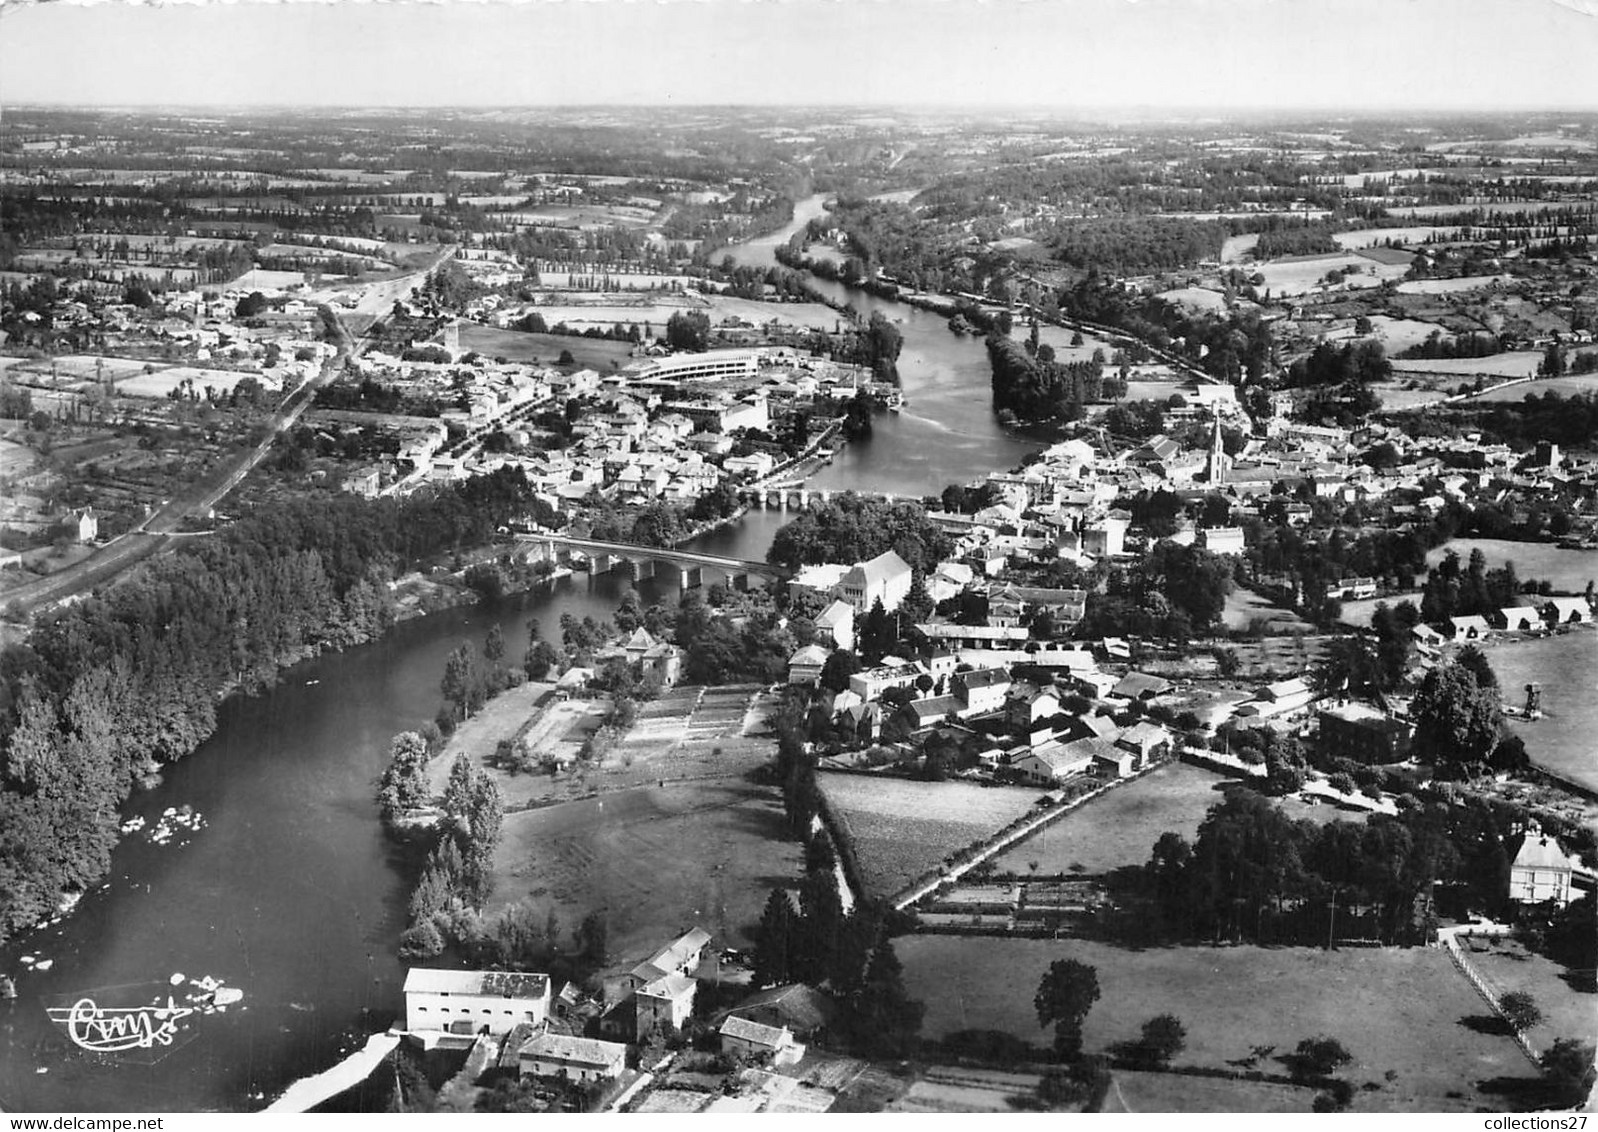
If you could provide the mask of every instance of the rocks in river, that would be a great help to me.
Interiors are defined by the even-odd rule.
[[[169,984],[175,987],[181,985],[186,981],[186,977],[180,972],[174,972],[169,978]]]
[[[187,804],[179,807],[168,807],[153,824],[147,824],[143,818],[131,818],[123,824],[123,832],[136,832],[143,829],[148,842],[163,845],[170,843],[186,844],[189,839],[186,835],[203,829],[207,824],[200,813]]]
[[[54,963],[54,959],[41,959],[34,964],[34,970],[42,972],[50,970]]]

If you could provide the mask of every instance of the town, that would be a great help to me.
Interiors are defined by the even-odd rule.
[[[81,959],[89,908],[151,952],[174,928],[137,902],[162,890],[196,940],[172,960],[224,974],[229,1001],[195,992],[186,1042],[143,1070],[197,1108],[416,1112],[1513,1111],[1578,1108],[1592,1089],[1598,782],[1590,733],[1598,560],[1598,119],[1585,115],[1148,124],[768,110],[737,115],[610,109],[436,116],[131,113],[23,106],[0,129],[8,188],[0,263],[0,598],[4,636],[0,987],[26,1036],[0,1048],[0,1102],[27,1110],[70,1095],[142,1105],[112,1058],[85,1059],[42,1007],[86,987],[141,984],[130,954]],[[221,1071],[266,1017],[284,1037],[243,1081]],[[238,882],[237,933],[185,895]],[[253,807],[263,878],[221,845]],[[330,925],[312,949],[275,931],[315,905]]]

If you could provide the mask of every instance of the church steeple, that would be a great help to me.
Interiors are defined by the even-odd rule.
[[[1226,454],[1219,414],[1214,416],[1211,443],[1207,463],[1207,481],[1213,484],[1218,483],[1224,478],[1229,465],[1229,458]]]

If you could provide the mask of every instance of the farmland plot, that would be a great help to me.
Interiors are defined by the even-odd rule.
[[[1551,392],[1563,397],[1567,397],[1598,392],[1598,374],[1584,374],[1536,380],[1522,384],[1488,391],[1477,397],[1471,399],[1473,403],[1519,402],[1529,395],[1542,396]]]
[[[985,788],[966,782],[926,782],[852,774],[822,773],[817,781],[853,845],[870,898],[889,896],[960,849],[988,837],[1031,810],[1040,796],[1038,790],[1015,787]]]
[[[740,780],[638,788],[505,816],[501,841],[495,853],[493,910],[524,899],[542,915],[553,910],[568,930],[590,911],[600,913],[608,923],[610,956],[619,962],[675,937],[687,924],[698,923],[724,944],[747,946],[771,888],[789,883],[801,873],[801,845],[789,839],[779,791]]]
[[[1102,996],[1084,1025],[1084,1047],[1095,1052],[1136,1037],[1143,1020],[1168,1011],[1185,1021],[1189,1044],[1176,1063],[1231,1069],[1257,1045],[1273,1046],[1279,1056],[1305,1038],[1325,1034],[1340,1040],[1355,1059],[1340,1075],[1355,1083],[1374,1082],[1378,1088],[1357,1093],[1355,1111],[1463,1111],[1504,1108],[1502,1097],[1477,1091],[1476,1083],[1498,1077],[1529,1081],[1538,1074],[1511,1040],[1474,1024],[1487,1007],[1442,951],[1434,948],[1321,951],[1303,948],[1181,947],[1137,951],[1089,941],[1026,940],[923,935],[896,941],[909,993],[928,1007],[922,1034],[935,1038],[966,1029],[995,1029],[1043,1046],[1049,1035],[1038,1026],[1032,1000],[1042,974],[1055,959],[1073,958],[1095,967]],[[1269,1056],[1255,1066],[1266,1072],[1286,1073],[1286,1066]]]

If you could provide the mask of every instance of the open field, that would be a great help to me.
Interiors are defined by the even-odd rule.
[[[1310,1088],[1265,1082],[1239,1081],[1116,1069],[1113,1084],[1101,1111],[1107,1113],[1310,1113],[1316,1091]]]
[[[1168,303],[1188,310],[1202,312],[1217,312],[1225,310],[1225,297],[1220,291],[1199,287],[1186,287],[1160,293],[1156,297]]]
[[[778,789],[738,781],[639,788],[506,816],[494,863],[495,888],[491,911],[522,899],[531,902],[541,916],[553,910],[568,930],[589,912],[599,912],[607,921],[611,960],[635,962],[647,948],[665,942],[690,924],[700,924],[720,942],[746,947],[771,888],[791,883],[801,873],[801,846],[786,837],[786,822]]]
[[[1407,600],[1419,608],[1422,595],[1417,593],[1403,593],[1377,598],[1348,601],[1342,602],[1339,620],[1342,624],[1363,628],[1369,628],[1376,605],[1384,603],[1393,608]]]
[[[1496,993],[1521,992],[1530,994],[1544,1013],[1544,1020],[1527,1034],[1536,1048],[1545,1050],[1561,1037],[1577,1037],[1590,1041],[1598,1032],[1598,993],[1577,990],[1565,977],[1566,969],[1546,957],[1530,952],[1514,940],[1482,938],[1460,940],[1470,962]]]
[[[1398,245],[1423,243],[1434,236],[1445,239],[1453,239],[1460,229],[1453,227],[1423,226],[1411,226],[1398,228],[1371,228],[1333,234],[1333,239],[1340,247],[1350,250],[1384,244],[1388,240]]]
[[[1220,259],[1221,263],[1233,263],[1241,261],[1247,254],[1251,253],[1259,239],[1259,232],[1228,237],[1223,243]]]
[[[1177,1063],[1223,1068],[1249,1055],[1251,1045],[1273,1045],[1279,1053],[1289,1051],[1302,1039],[1325,1034],[1341,1040],[1355,1059],[1340,1075],[1358,1085],[1373,1080],[1380,1088],[1358,1094],[1355,1111],[1462,1111],[1505,1108],[1498,1097],[1477,1092],[1476,1081],[1500,1077],[1531,1079],[1536,1072],[1509,1037],[1480,1032],[1468,1022],[1484,1014],[1486,1005],[1440,949],[1325,951],[1298,948],[1186,947],[1136,951],[1088,941],[1027,940],[924,935],[896,941],[909,993],[927,1005],[923,1035],[939,1037],[965,1029],[996,1029],[1044,1046],[1050,1036],[1038,1026],[1032,1001],[1040,978],[1055,959],[1074,958],[1096,968],[1102,997],[1084,1026],[1084,1046],[1091,1052],[1136,1037],[1144,1020],[1167,1011],[1184,1019],[1189,1043]],[[1259,1070],[1285,1073],[1287,1068],[1274,1059],[1261,1059]]]
[[[1222,616],[1222,622],[1227,629],[1237,631],[1247,630],[1255,620],[1264,619],[1271,623],[1274,632],[1310,632],[1313,628],[1294,612],[1277,605],[1253,591],[1240,587],[1235,587],[1227,596]]]
[[[118,381],[141,374],[147,364],[165,367],[168,363],[161,361],[151,363],[144,360],[92,355],[64,355],[52,358],[24,359],[5,359],[19,371],[64,379],[89,381],[103,378]]]
[[[830,331],[844,319],[842,315],[821,303],[769,303],[723,295],[708,296],[709,311],[713,327],[729,316],[760,326],[774,320],[784,324]]]
[[[1028,1098],[1034,1095],[1040,1080],[1039,1074],[966,1066],[934,1066],[928,1067],[900,1098],[888,1106],[885,1111],[923,1113],[1011,1113],[1017,1110],[1010,1103],[1012,1098]]]
[[[225,289],[233,289],[264,292],[285,290],[295,286],[304,284],[304,274],[300,272],[276,271],[261,269],[251,269],[225,285]]]
[[[576,365],[607,373],[630,362],[631,347],[629,343],[575,337],[504,330],[463,322],[460,329],[462,349],[473,350],[491,358],[503,357],[512,362],[539,362],[553,366],[562,351],[570,351]]]
[[[1178,832],[1191,843],[1208,808],[1224,800],[1223,788],[1230,780],[1215,772],[1177,761],[1095,798],[994,858],[995,871],[1025,876],[1032,872],[1032,862],[1037,862],[1037,872],[1049,875],[1081,870],[1096,875],[1122,866],[1146,864],[1158,836],[1167,831]]]
[[[1537,721],[1507,720],[1509,728],[1524,740],[1531,761],[1598,790],[1598,746],[1593,741],[1598,727],[1598,632],[1589,626],[1542,638],[1502,638],[1488,642],[1484,650],[1509,703],[1521,702],[1525,683],[1540,682],[1543,686],[1543,717]]]
[[[1404,206],[1387,209],[1387,214],[1393,218],[1421,220],[1436,217],[1478,212],[1488,216],[1522,212],[1534,213],[1557,210],[1570,207],[1570,201],[1515,201],[1511,202],[1490,202],[1477,204]]]
[[[261,379],[260,375],[226,370],[207,369],[189,366],[173,366],[148,374],[142,373],[116,382],[117,393],[126,397],[163,398],[186,381],[192,382],[194,389],[203,396],[207,387],[214,388],[219,395],[230,393],[245,378]]]
[[[1561,548],[1552,543],[1473,538],[1457,538],[1427,552],[1426,561],[1429,568],[1441,562],[1449,551],[1457,553],[1464,568],[1473,550],[1480,549],[1485,557],[1488,569],[1500,567],[1507,561],[1513,561],[1518,577],[1522,582],[1532,578],[1549,581],[1556,592],[1581,593],[1589,581],[1598,581],[1598,551]]]
[[[1331,255],[1276,260],[1258,264],[1255,270],[1266,278],[1260,289],[1269,288],[1273,295],[1298,295],[1317,290],[1327,272],[1353,267],[1359,269],[1357,273],[1347,276],[1339,286],[1349,289],[1373,288],[1385,280],[1402,278],[1408,269],[1403,266],[1377,264],[1366,258],[1353,254]]]
[[[1480,289],[1497,284],[1507,284],[1513,278],[1506,274],[1488,276],[1471,276],[1443,279],[1412,280],[1398,284],[1396,289],[1400,294],[1427,295],[1449,294]]]
[[[1470,400],[1475,403],[1511,402],[1516,404],[1529,395],[1541,396],[1550,392],[1566,397],[1598,392],[1598,374],[1584,374],[1537,380],[1514,386],[1492,390]]]
[[[1396,319],[1382,314],[1371,317],[1373,336],[1381,341],[1389,355],[1422,343],[1435,331],[1447,332],[1437,323],[1411,319]]]
[[[1394,359],[1392,363],[1396,374],[1463,374],[1493,376],[1509,378],[1528,377],[1535,374],[1543,359],[1542,351],[1514,351],[1476,358],[1442,359]]]
[[[869,897],[887,897],[961,848],[988,837],[1032,809],[1041,794],[1037,789],[1014,787],[985,788],[965,782],[928,782],[841,773],[818,774],[818,783],[853,844]]]

